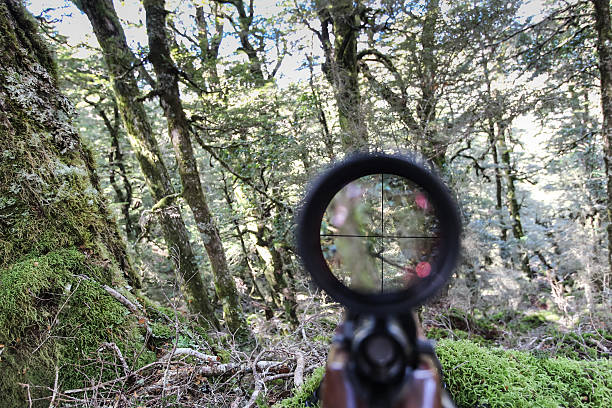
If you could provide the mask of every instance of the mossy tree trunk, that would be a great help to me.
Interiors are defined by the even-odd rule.
[[[209,74],[209,91],[220,90],[220,82],[217,67],[217,61],[220,47],[223,37],[224,31],[223,16],[220,9],[221,5],[215,2],[210,5],[214,16],[214,32],[210,32],[206,20],[205,12],[203,6],[196,6],[196,24],[198,28],[198,40],[200,48],[202,62]]]
[[[315,4],[322,28],[320,38],[326,58],[323,68],[326,77],[333,88],[338,111],[339,123],[342,131],[341,142],[344,151],[369,150],[367,128],[363,112],[362,99],[359,86],[359,71],[357,47],[357,41],[361,24],[359,15],[363,6],[359,1],[355,2],[351,0],[317,0]],[[333,46],[330,38],[329,26],[331,26],[334,37]]]
[[[607,217],[608,255],[608,259],[610,270],[612,270],[612,171],[611,167],[612,157],[612,27],[610,13],[610,0],[593,0],[597,34],[597,47],[599,59],[600,85],[601,101],[603,120],[601,131],[604,145],[604,163],[606,175],[607,189],[607,206],[606,213]]]
[[[139,281],[131,265],[116,225],[101,194],[92,154],[83,144],[71,122],[74,111],[68,100],[59,93],[54,62],[38,31],[37,23],[18,0],[0,1],[0,396],[0,405],[10,407],[28,406],[26,389],[19,384],[29,384],[35,406],[48,406],[56,369],[61,389],[80,386],[95,375],[83,360],[94,355],[102,342],[115,342],[132,364],[133,349],[143,345],[136,319],[104,289],[108,286],[131,297],[126,286],[139,287]]]
[[[437,91],[438,85],[438,64],[436,56],[437,43],[436,36],[437,27],[440,16],[440,9],[439,0],[430,0],[427,4],[421,36],[421,57],[417,69],[420,85],[420,97],[417,103],[417,115],[423,140],[422,147],[424,155],[434,163],[438,168],[443,169],[445,164],[445,155],[447,148],[447,143],[439,139],[439,135],[435,128],[436,108],[438,97]]]
[[[140,229],[137,223],[135,223],[131,216],[130,211],[133,201],[133,192],[131,183],[129,179],[120,144],[119,134],[120,130],[120,116],[118,107],[116,101],[112,100],[112,108],[113,114],[111,119],[104,108],[100,104],[90,103],[94,108],[102,119],[111,139],[110,149],[108,153],[109,169],[109,181],[115,193],[117,202],[121,204],[121,209],[123,217],[125,221],[125,228],[126,234],[129,240],[136,240],[140,233]],[[117,179],[117,169],[121,178],[122,186],[119,183]]]
[[[207,291],[196,262],[187,231],[178,206],[172,205],[172,199],[176,195],[155,138],[143,104],[134,74],[137,61],[129,48],[122,28],[111,0],[74,0],[75,4],[87,15],[103,52],[104,58],[112,84],[115,97],[132,147],[139,162],[148,187],[153,197],[158,203],[154,207],[159,213],[166,244],[184,282],[190,310],[216,325],[217,323],[207,295]]]
[[[223,306],[223,315],[230,330],[234,332],[239,331],[246,334],[247,330],[236,286],[228,267],[225,253],[216,223],[209,209],[200,180],[198,167],[190,137],[190,127],[181,102],[178,84],[178,71],[171,57],[166,34],[166,20],[165,0],[145,0],[146,22],[149,45],[149,60],[153,65],[157,79],[157,91],[167,122],[169,136],[174,148],[183,190],[182,195],[191,209],[211,264],[215,280],[215,288],[219,299]]]

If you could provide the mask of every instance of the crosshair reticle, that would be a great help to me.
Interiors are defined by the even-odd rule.
[[[347,287],[360,293],[369,294],[396,292],[406,289],[435,273],[435,261],[439,239],[439,223],[428,195],[415,183],[405,178],[390,174],[373,174],[356,179],[342,188],[330,202],[323,216],[320,231],[320,242],[323,255],[334,276]]]

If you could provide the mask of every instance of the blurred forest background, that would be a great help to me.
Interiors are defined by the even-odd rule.
[[[122,1],[100,0],[30,0],[1,0],[0,5],[0,120],[2,127],[0,178],[0,382],[1,406],[301,406],[318,381],[334,329],[342,317],[342,309],[317,290],[295,256],[294,217],[309,181],[330,163],[355,150],[417,153],[430,161],[456,195],[464,225],[462,259],[447,289],[419,313],[427,336],[438,340],[449,389],[459,406],[612,406],[612,300],[611,296],[612,200],[612,35],[609,0],[500,1],[388,0],[167,0]]]

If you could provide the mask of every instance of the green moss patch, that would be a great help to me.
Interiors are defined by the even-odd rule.
[[[450,393],[458,408],[479,407],[496,408],[569,407],[574,408],[585,407],[612,407],[612,362],[607,359],[592,361],[583,361],[564,358],[539,358],[531,353],[482,347],[468,340],[441,340],[437,347],[437,354],[444,368],[445,382]],[[324,371],[322,367],[315,371],[302,388],[295,391],[293,396],[276,404],[274,408],[303,408],[320,383]]]
[[[461,340],[457,341],[443,340],[438,344],[437,352],[445,371],[445,381],[452,396],[458,407],[510,407],[514,408],[527,407],[597,407],[612,406],[612,364],[609,360],[583,361],[572,360],[565,358],[538,358],[531,353],[483,348],[469,341]]]
[[[39,311],[38,307],[44,304],[57,303],[57,298],[69,291],[69,284],[73,272],[82,273],[81,269],[83,264],[84,255],[75,250],[60,250],[46,255],[25,260],[1,271],[0,276],[0,343],[11,344],[23,336],[25,330],[41,324],[51,319],[50,310]]]
[[[154,353],[142,349],[144,342],[143,329],[139,327],[135,319],[124,306],[108,294],[93,277],[99,277],[103,268],[92,266],[89,257],[76,249],[63,249],[41,256],[31,257],[0,271],[0,344],[5,345],[0,361],[0,371],[4,373],[0,381],[0,395],[6,396],[10,406],[22,406],[25,400],[24,390],[19,383],[52,388],[55,367],[59,368],[60,389],[76,388],[87,384],[87,378],[109,378],[116,374],[111,366],[101,375],[99,364],[88,364],[99,354],[98,349],[103,342],[115,342],[131,365],[140,366],[155,359]],[[42,397],[49,393],[43,389],[33,388],[34,397]],[[111,362],[115,357],[106,356]]]
[[[311,400],[315,391],[319,386],[325,370],[324,367],[319,367],[306,379],[303,386],[294,391],[294,395],[291,397],[283,400],[274,405],[273,408],[296,408],[307,407],[306,402]],[[314,405],[308,405],[312,407]]]

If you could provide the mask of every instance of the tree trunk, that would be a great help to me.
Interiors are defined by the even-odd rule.
[[[134,75],[134,67],[137,62],[127,44],[124,32],[120,24],[111,0],[74,0],[75,4],[87,15],[102,49],[115,96],[132,147],[139,162],[148,187],[153,197],[158,203],[153,208],[158,208],[168,250],[178,268],[180,274],[185,283],[186,291],[189,296],[188,303],[191,310],[216,325],[216,319],[208,298],[206,288],[196,262],[189,240],[189,236],[178,207],[170,205],[175,193],[146,113],[144,105],[138,98],[140,94]]]
[[[286,316],[293,327],[297,327],[299,321],[297,317],[297,305],[294,293],[294,289],[292,283],[292,277],[290,276],[289,269],[286,265],[282,255],[275,246],[273,241],[270,237],[266,237],[267,233],[267,227],[260,223],[257,228],[257,243],[261,249],[265,249],[268,253],[272,269],[272,276],[270,280],[272,288],[275,290],[277,295],[280,300],[279,306],[282,306]]]
[[[177,69],[171,57],[167,41],[165,19],[166,15],[165,0],[145,0],[146,22],[149,44],[149,59],[156,73],[160,103],[167,120],[169,135],[174,148],[183,190],[182,195],[191,209],[210,261],[215,279],[215,287],[217,295],[223,306],[223,315],[231,332],[241,331],[243,335],[248,332],[243,315],[239,297],[235,284],[228,267],[224,250],[215,221],[208,207],[199,176],[198,167],[190,137],[190,128],[180,99]]]
[[[247,9],[243,0],[213,0],[220,4],[232,4],[235,8],[238,14],[237,24],[234,24],[241,46],[239,50],[245,53],[249,61],[249,71],[251,79],[256,86],[262,86],[266,81],[264,74],[262,61],[257,53],[257,49],[253,46],[249,37],[252,30],[252,25],[254,18],[254,7],[253,0],[250,1]]]
[[[484,55],[482,64],[487,88],[486,115],[486,124],[485,124],[492,157],[494,165],[495,182],[496,192],[496,209],[499,215],[500,229],[501,231],[500,236],[502,241],[507,241],[507,229],[505,225],[504,218],[502,211],[503,203],[502,197],[503,193],[502,184],[502,177],[497,146],[497,141],[498,137],[495,128],[495,108],[497,105],[492,94],[490,72],[488,66],[488,62]]]
[[[128,177],[125,165],[123,159],[123,154],[121,150],[119,138],[120,122],[119,110],[115,101],[113,101],[113,121],[110,120],[103,107],[94,106],[103,120],[106,127],[111,137],[111,144],[108,156],[109,164],[109,181],[115,192],[117,198],[117,202],[121,204],[122,211],[125,223],[126,234],[129,240],[135,240],[139,235],[139,226],[134,224],[130,215],[130,210],[133,199],[132,187]],[[116,176],[116,169],[118,169],[123,185],[123,190],[117,181]]]
[[[490,121],[488,130],[489,142],[491,149],[491,155],[493,159],[494,166],[496,194],[496,209],[499,215],[500,229],[501,230],[500,237],[502,241],[507,241],[507,229],[505,226],[504,218],[502,212],[503,201],[502,200],[503,191],[502,186],[502,177],[501,173],[497,145],[497,140],[494,128],[494,124]]]
[[[358,77],[359,72],[357,50],[357,38],[359,33],[360,21],[359,14],[360,2],[355,3],[351,0],[317,1],[317,11],[323,27],[321,38],[326,57],[326,61],[323,68],[327,79],[333,87],[338,111],[339,121],[342,132],[341,141],[344,151],[369,150],[367,128],[363,112]],[[334,36],[334,44],[332,48],[327,27],[330,23],[332,27]]]
[[[610,270],[612,271],[612,172],[610,168],[612,157],[612,29],[610,15],[610,4],[609,0],[592,0],[594,6],[597,35],[597,47],[599,58],[599,65],[601,93],[601,101],[603,120],[601,131],[604,145],[604,161],[607,183],[607,212],[608,258]]]
[[[243,260],[245,272],[243,278],[245,283],[249,282],[253,284],[250,293],[257,292],[264,302],[268,301],[265,290],[260,287],[257,275],[252,266],[244,236],[248,232],[242,230],[240,223],[236,215],[236,211],[234,207],[234,201],[227,183],[227,179],[225,176],[223,179],[224,184],[223,185],[224,196],[230,211],[232,220],[237,237],[239,240],[242,251],[244,257]],[[232,187],[233,189],[234,183],[233,182]]]
[[[438,168],[443,169],[445,164],[446,143],[438,140],[438,134],[433,124],[436,118],[437,91],[437,62],[435,54],[436,48],[436,34],[437,24],[440,13],[439,0],[429,0],[426,7],[426,12],[421,35],[421,56],[419,65],[420,97],[417,104],[417,115],[423,139],[422,147],[424,155],[434,163]]]
[[[525,236],[521,221],[519,203],[516,195],[515,182],[516,178],[512,169],[510,157],[510,151],[506,142],[506,126],[503,124],[498,124],[498,131],[499,135],[498,140],[506,185],[506,192],[508,205],[508,209],[510,214],[512,230],[513,235],[516,240],[516,248],[520,259],[521,269],[527,276],[530,280],[534,277],[529,264],[529,260],[526,251],[523,247],[522,242]]]
[[[105,286],[126,293],[128,284],[139,287],[138,278],[131,266],[122,240],[101,192],[92,154],[83,144],[71,122],[75,110],[58,91],[55,64],[37,29],[37,23],[18,0],[0,1],[0,371],[0,405],[10,407],[28,407],[27,389],[22,384],[31,385],[29,390],[34,406],[48,406],[55,381],[61,389],[84,385],[88,380],[104,373],[84,360],[93,357],[102,342],[116,342],[131,365],[132,357],[143,345],[134,339],[142,338],[135,318],[105,290]],[[53,381],[57,370],[59,380]]]
[[[214,16],[215,33],[209,33],[203,6],[196,6],[196,22],[198,29],[198,40],[202,57],[202,62],[209,74],[210,79],[209,90],[218,90],[220,84],[217,66],[217,62],[219,50],[223,37],[224,29],[222,13],[219,9],[221,6],[215,2],[210,5]]]

